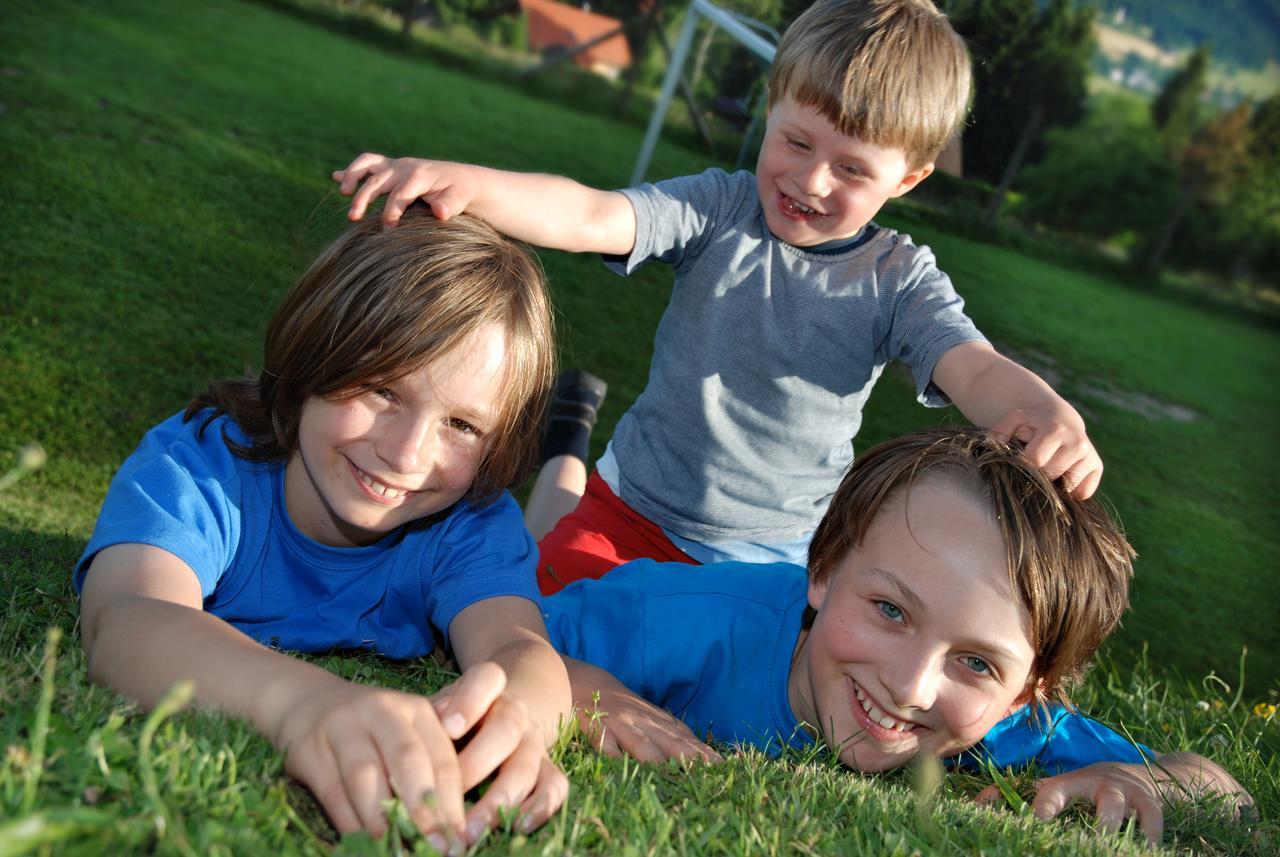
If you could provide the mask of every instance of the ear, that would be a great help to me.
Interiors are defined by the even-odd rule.
[[[1017,712],[1033,702],[1035,698],[1037,690],[1043,691],[1044,683],[1042,679],[1038,679],[1029,684],[1010,705],[1004,716],[1007,717]]]
[[[932,162],[928,162],[915,170],[906,174],[901,182],[890,196],[894,198],[902,196],[914,188],[934,171],[935,164]]]
[[[808,603],[815,610],[820,610],[825,598],[829,582],[832,572],[828,572],[824,579],[819,582],[810,577],[808,585]]]

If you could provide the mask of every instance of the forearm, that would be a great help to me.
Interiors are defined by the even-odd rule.
[[[619,193],[591,188],[571,179],[553,175],[504,171],[476,165],[456,165],[465,172],[464,182],[475,191],[466,211],[483,219],[502,233],[536,246],[573,252],[624,254],[631,251],[635,236],[634,215],[628,201]]]
[[[497,650],[491,659],[505,670],[507,679],[506,690],[524,703],[531,719],[538,726],[549,746],[558,737],[562,723],[570,716],[572,705],[569,678],[560,657],[546,640],[531,632],[527,632],[519,639],[513,640]]]
[[[935,371],[935,381],[968,419],[977,426],[990,427],[1011,411],[1019,409],[1028,410],[1044,408],[1062,402],[1061,397],[1039,376],[1017,363],[999,354],[987,344],[974,342],[958,345],[944,355]]]
[[[84,639],[90,679],[152,707],[176,680],[193,680],[196,701],[250,721],[261,732],[277,744],[280,723],[295,704],[310,689],[342,680],[323,669],[264,647],[220,619],[198,609],[143,596],[116,599],[97,613],[92,635]]]

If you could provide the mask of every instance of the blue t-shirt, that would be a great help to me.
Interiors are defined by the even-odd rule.
[[[232,454],[222,435],[247,446],[248,439],[233,421],[222,415],[200,430],[209,414],[205,412],[184,423],[179,413],[150,430],[113,479],[89,544],[76,567],[75,586],[81,591],[91,560],[102,549],[119,543],[140,543],[162,548],[188,564],[200,582],[205,608],[263,644],[304,652],[365,647],[397,660],[425,655],[434,648],[436,631],[447,646],[450,622],[466,606],[486,598],[513,595],[539,602],[535,577],[536,547],[523,525],[520,509],[508,493],[481,509],[460,501],[443,519],[423,529],[398,528],[372,545],[350,548],[324,546],[301,533],[289,518],[284,503],[284,462],[254,463]]]
[[[598,580],[578,581],[543,600],[543,612],[553,645],[562,653],[603,668],[641,696],[680,717],[696,735],[731,744],[749,744],[774,753],[784,745],[803,747],[814,740],[800,727],[787,701],[787,680],[807,601],[807,580],[804,568],[788,564],[759,565],[736,563],[695,566],[640,559],[619,567]],[[1034,763],[1050,773],[1060,773],[1103,761],[1137,763],[1144,750],[1096,721],[1054,705],[1050,725],[1021,711],[998,723],[979,744],[954,760],[967,768],[989,759],[999,767],[1022,768]]]

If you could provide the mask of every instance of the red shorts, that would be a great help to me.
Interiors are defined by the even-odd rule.
[[[699,564],[674,545],[658,526],[632,509],[614,494],[597,472],[593,471],[587,483],[584,495],[575,509],[559,521],[539,544],[538,583],[543,594],[552,594],[575,580],[599,578],[620,564],[639,558]]]

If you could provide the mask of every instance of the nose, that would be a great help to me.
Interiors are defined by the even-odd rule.
[[[824,197],[828,195],[830,188],[830,173],[825,163],[816,158],[811,158],[803,163],[797,170],[794,179],[798,187],[804,194],[815,197]]]
[[[882,684],[890,693],[893,703],[901,709],[927,710],[933,706],[937,698],[940,684],[944,680],[942,656],[921,647],[907,647],[900,652],[901,656],[886,666],[880,677]]]
[[[435,435],[435,420],[426,414],[403,413],[388,417],[381,427],[377,447],[378,456],[396,473],[409,474],[426,472],[430,467],[437,442]]]

